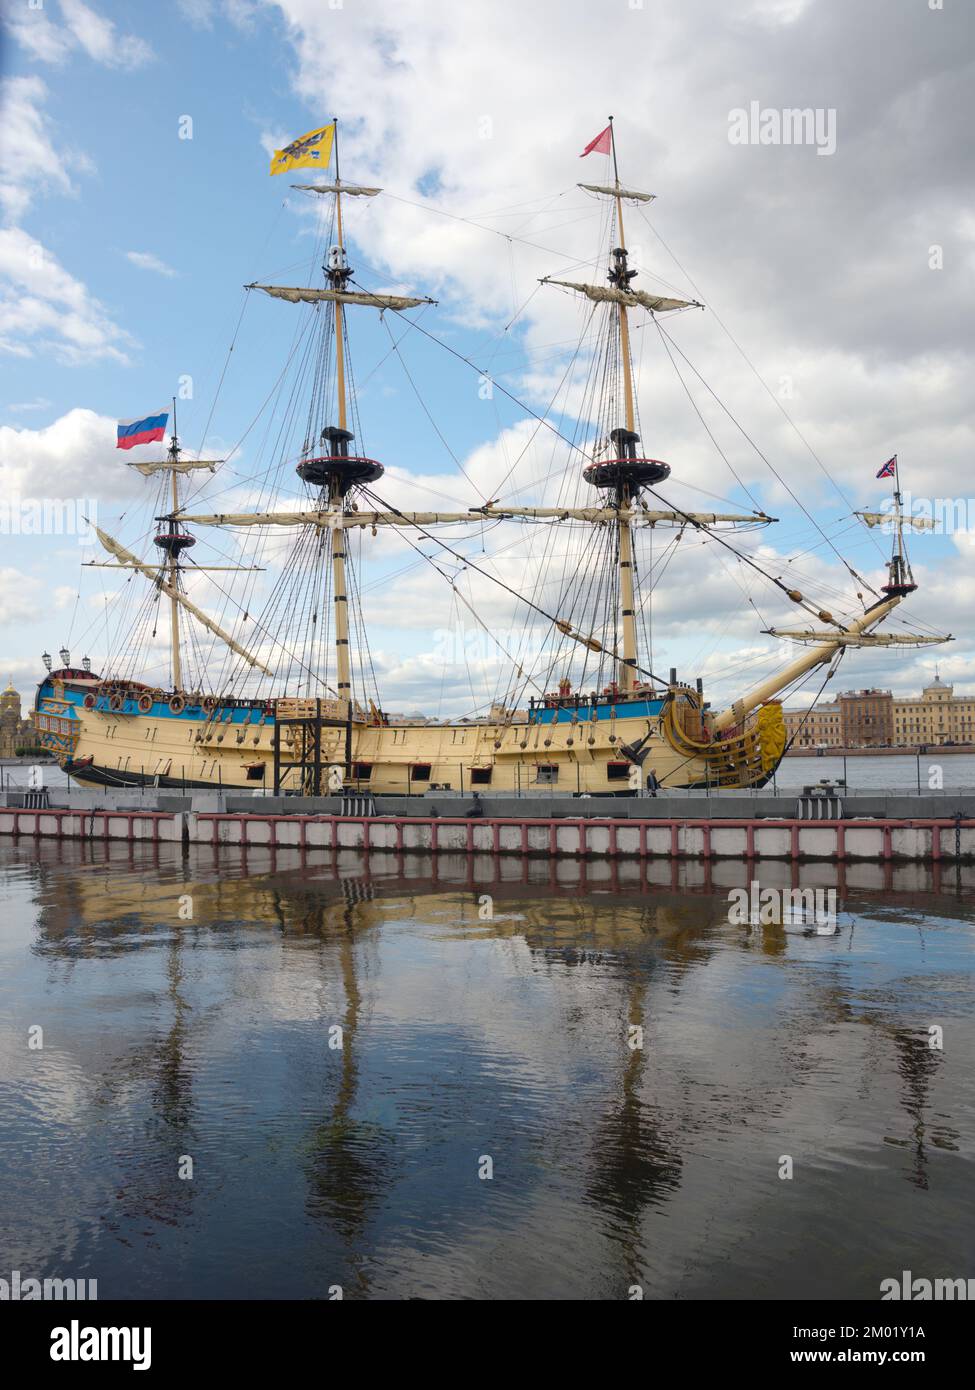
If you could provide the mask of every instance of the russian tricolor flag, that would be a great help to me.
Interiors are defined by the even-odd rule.
[[[159,411],[147,417],[133,420],[117,422],[117,448],[126,449],[139,445],[162,440],[164,436],[168,419],[168,411]]]

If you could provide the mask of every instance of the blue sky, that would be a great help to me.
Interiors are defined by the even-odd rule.
[[[272,130],[291,137],[332,113],[312,110],[292,90],[293,61],[279,13],[258,10],[243,29],[228,21],[206,28],[190,22],[178,5],[100,5],[100,12],[115,19],[120,34],[136,18],[139,37],[153,53],[134,69],[101,66],[84,52],[72,53],[51,81],[45,68],[13,48],[7,73],[41,73],[47,82],[45,110],[76,191],[70,199],[47,200],[33,209],[28,228],[72,274],[79,275],[117,328],[125,362],[93,360],[69,366],[46,362],[41,383],[51,417],[80,404],[105,415],[132,416],[168,400],[184,373],[194,377],[196,400],[179,408],[186,442],[198,442],[242,302],[242,285],[280,267],[292,266],[303,281],[314,256],[294,209],[304,201],[289,185],[315,172],[270,178],[261,136]],[[234,372],[227,379],[220,419],[242,424],[271,367],[278,370],[294,325],[291,312],[261,305],[261,331],[280,352],[276,360],[265,337],[254,373]],[[4,403],[8,406],[38,398],[38,361],[12,358],[5,364]],[[386,336],[364,318],[356,325],[363,342],[358,355],[367,369],[388,347]],[[450,421],[464,448],[477,440],[477,430],[464,430],[466,414],[458,410]],[[128,260],[129,253],[158,260],[159,270]],[[180,137],[186,115],[193,121],[191,138]]]
[[[962,102],[970,100],[971,35],[964,16],[917,12],[910,4],[759,3],[624,6],[619,20],[635,77],[629,90],[593,6],[431,3],[323,5],[307,0],[177,0],[156,4],[46,0],[40,11],[6,0],[5,89],[0,420],[4,496],[97,497],[99,517],[134,544],[149,506],[112,448],[114,420],[153,411],[190,375],[194,399],[180,402],[180,436],[198,448],[243,302],[244,282],[306,283],[315,252],[310,202],[267,171],[270,149],[339,113],[345,176],[382,184],[390,196],[350,212],[351,257],[363,284],[408,287],[441,300],[419,323],[480,364],[535,412],[543,409],[567,364],[580,318],[565,296],[536,289],[538,276],[601,255],[599,210],[573,184],[606,175],[605,161],[577,155],[615,110],[626,180],[661,194],[648,224],[634,212],[629,235],[646,289],[655,275],[692,290],[656,236],[660,233],[718,313],[670,319],[667,328],[844,555],[875,584],[882,578],[880,551],[849,519],[849,506],[882,502],[874,471],[896,449],[914,495],[940,497],[969,492],[971,344],[964,305],[971,300],[973,225],[967,207]],[[363,312],[352,327],[366,448],[387,464],[386,496],[420,507],[477,501],[450,454],[490,497],[533,431],[532,415],[497,391],[484,401],[475,375],[416,331],[403,345],[422,408],[380,322]],[[655,668],[711,673],[716,692],[766,672],[779,655],[758,621],[794,621],[721,561],[681,554],[655,613]],[[385,592],[381,581],[411,558],[392,547],[370,562],[376,597],[368,614],[389,706],[463,713],[473,701],[467,669],[444,671],[435,635],[459,620],[448,590],[423,565]],[[99,629],[99,599],[87,575],[77,601],[80,550],[72,538],[6,536],[0,571],[0,656],[27,696],[42,649]],[[969,614],[974,593],[970,536],[956,534],[915,544],[922,588],[911,614],[960,638],[938,652],[860,653],[844,667],[842,686],[876,683],[911,692],[940,666],[961,688],[975,684]],[[675,469],[669,495],[680,506],[753,505],[711,445],[655,337],[637,346],[645,441]],[[801,575],[855,613],[855,584],[776,477],[692,377],[697,402],[746,488],[784,523],[760,542],[773,573],[802,550]],[[205,447],[222,453],[241,437],[282,366],[300,308],[250,296]],[[819,106],[836,112],[836,153],[731,144],[728,112],[751,103]],[[260,423],[209,494],[227,506],[260,464]],[[505,487],[510,501],[541,500],[546,449]],[[481,695],[498,680],[496,651],[481,651],[474,682]],[[845,495],[841,497],[780,411],[784,405]],[[725,322],[771,389],[768,395],[720,328]],[[470,594],[506,624],[509,612],[477,584]],[[510,582],[534,543],[529,535],[503,575]],[[930,268],[931,245],[943,247],[944,268]]]

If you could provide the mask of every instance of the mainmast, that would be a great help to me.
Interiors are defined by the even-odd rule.
[[[624,509],[628,509],[633,496],[622,479],[617,488],[617,503],[621,514],[618,520],[620,589],[622,630],[622,663],[619,675],[619,684],[624,692],[631,692],[636,682],[636,672],[638,663],[632,535],[629,520],[622,515]],[[614,171],[619,245],[613,252],[614,266],[609,276],[610,283],[626,292],[635,272],[628,270],[613,119],[609,117]],[[636,442],[634,402],[627,307],[622,301],[618,306],[620,345],[623,373],[625,417],[627,434]]]
[[[612,263],[608,274],[609,288],[554,281],[580,291],[595,302],[608,301],[615,305],[623,388],[623,422],[610,430],[611,457],[598,460],[584,470],[585,480],[608,493],[606,505],[614,508],[617,541],[621,652],[617,657],[617,682],[622,692],[630,693],[637,683],[639,664],[635,603],[634,554],[630,516],[644,486],[660,482],[670,475],[668,464],[636,455],[640,437],[637,431],[628,316],[628,308],[640,306],[652,312],[691,306],[693,302],[641,294],[630,287],[638,272],[629,268],[622,211],[623,198],[649,199],[652,195],[634,193],[622,187],[619,176],[612,115],[609,124],[614,180],[612,187],[581,185],[591,191],[611,196],[615,202],[619,244],[612,251]]]

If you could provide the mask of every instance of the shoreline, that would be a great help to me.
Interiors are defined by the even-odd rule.
[[[790,749],[783,756],[787,758],[805,757],[811,758],[888,757],[910,757],[940,755],[970,754],[975,753],[975,744],[958,744],[946,745],[931,744],[927,745],[845,748],[839,747]]]

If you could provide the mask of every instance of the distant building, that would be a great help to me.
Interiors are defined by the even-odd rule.
[[[794,748],[820,748],[905,747],[975,743],[975,694],[959,695],[937,675],[918,697],[896,698],[889,691],[870,689],[840,693],[832,702],[821,704],[812,709],[784,710],[784,717],[788,738]]]
[[[894,740],[893,699],[891,692],[877,689],[867,689],[858,691],[841,693],[838,698],[841,714],[841,735],[844,746],[851,748],[892,746]]]
[[[924,689],[920,697],[894,701],[894,741],[898,744],[919,744],[934,745],[950,743],[975,743],[975,694],[954,696],[953,686],[945,684],[937,674],[935,680]]]
[[[804,748],[835,747],[842,746],[841,710],[836,700],[811,709],[787,710],[783,711],[788,741],[796,747]]]
[[[16,756],[18,749],[33,745],[36,741],[31,724],[22,719],[21,698],[19,693],[8,679],[8,686],[0,695],[0,758],[11,758]]]

